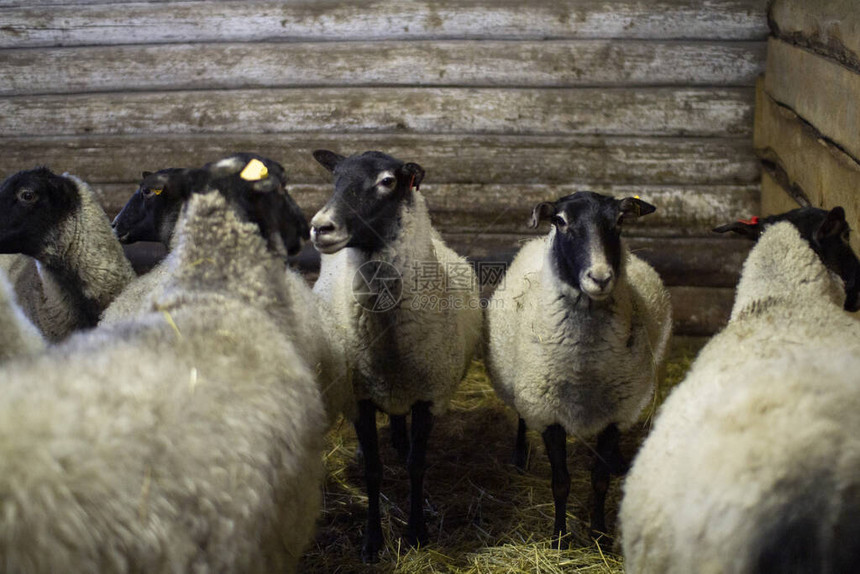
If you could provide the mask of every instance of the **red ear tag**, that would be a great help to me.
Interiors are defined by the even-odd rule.
[[[410,190],[414,188],[413,187],[417,190],[418,188],[414,186],[414,184],[415,176],[414,173],[411,177],[409,186]]]
[[[760,220],[758,216],[753,216],[752,218],[748,220],[740,219],[737,221],[739,222],[749,226],[758,225],[760,221]]]

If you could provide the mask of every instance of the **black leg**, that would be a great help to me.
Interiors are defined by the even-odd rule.
[[[382,467],[379,455],[376,421],[376,406],[369,400],[363,400],[358,403],[359,415],[354,427],[364,456],[365,470],[365,478],[368,500],[367,520],[365,537],[361,553],[362,559],[365,563],[378,561],[378,554],[383,544],[379,503],[380,486],[382,474]]]
[[[519,418],[516,438],[515,449],[513,459],[513,463],[520,472],[524,472],[527,464],[527,452],[526,429],[525,419]]]
[[[412,406],[412,414],[411,447],[407,463],[407,467],[410,479],[410,513],[405,534],[406,542],[414,547],[420,544],[426,544],[428,537],[423,508],[423,483],[426,465],[426,452],[430,433],[432,429],[434,418],[430,410],[431,402],[421,401]]]
[[[396,451],[401,462],[407,463],[410,445],[406,420],[406,415],[389,415],[390,422],[391,442]]]
[[[552,487],[555,509],[555,522],[553,532],[553,538],[554,546],[561,548],[563,538],[566,534],[566,508],[570,487],[570,477],[567,467],[566,431],[560,424],[552,424],[543,431],[543,437],[552,472]]]
[[[597,437],[596,455],[592,471],[592,485],[594,493],[594,500],[591,518],[591,525],[592,537],[599,533],[607,533],[605,521],[605,502],[611,474],[620,475],[626,473],[628,466],[620,451],[620,432],[615,424],[609,424]]]

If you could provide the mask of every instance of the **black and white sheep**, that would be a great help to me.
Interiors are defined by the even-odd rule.
[[[285,279],[292,316],[284,322],[285,332],[291,336],[301,357],[315,370],[325,401],[330,423],[334,424],[342,414],[351,419],[355,418],[355,404],[342,336],[323,301],[313,293],[302,276],[289,268],[285,268]],[[156,231],[160,237],[167,239],[171,248],[176,239],[174,229],[179,212],[193,194],[192,180],[174,176],[184,170],[172,168],[146,174],[139,189],[114,220],[114,228],[122,241],[154,240]],[[298,251],[302,240],[308,238],[308,224],[301,210],[284,188],[287,178],[285,170],[278,162],[253,153],[235,153],[228,158],[232,161],[245,163],[249,172],[264,173],[279,185],[278,193],[269,194],[255,205],[244,203],[238,206],[240,213],[249,213],[271,240],[270,250],[285,257]],[[106,325],[123,320],[147,308],[152,297],[158,295],[169,278],[170,255],[167,259],[132,283],[103,314],[102,324]]]
[[[321,498],[323,436],[326,423],[321,397],[310,368],[301,360],[281,324],[292,317],[286,294],[282,257],[269,251],[259,222],[235,206],[262,201],[279,186],[270,178],[247,182],[235,176],[243,164],[230,158],[203,170],[191,170],[175,175],[192,179],[195,191],[178,218],[176,245],[170,256],[169,280],[152,304],[152,311],[124,322],[80,333],[33,359],[11,361],[2,366],[3,390],[0,411],[0,561],[8,571],[45,572],[265,572],[294,571],[299,556],[312,536]]]
[[[314,158],[334,175],[334,196],[311,220],[311,239],[322,254],[321,272],[313,290],[329,301],[337,323],[344,327],[347,349],[353,365],[353,380],[359,411],[356,431],[364,456],[368,503],[367,528],[361,556],[368,561],[376,560],[383,543],[379,504],[379,490],[382,470],[377,441],[376,410],[390,414],[398,451],[406,455],[410,481],[410,512],[404,539],[412,545],[428,540],[422,503],[427,444],[435,415],[444,412],[480,341],[482,317],[476,279],[470,264],[447,247],[432,226],[425,201],[418,189],[425,172],[417,163],[406,163],[381,152],[368,152],[347,157],[329,151],[315,150]],[[406,440],[405,418],[411,412],[411,433]]]
[[[520,414],[515,461],[521,469],[526,463],[525,426],[541,430],[552,469],[552,487],[555,505],[554,538],[566,534],[566,504],[570,486],[566,457],[566,440],[568,433],[582,439],[598,435],[592,478],[595,499],[591,519],[592,530],[605,532],[604,503],[611,473],[623,473],[626,467],[618,446],[619,428],[633,424],[652,396],[671,330],[671,311],[668,294],[655,270],[625,248],[620,238],[622,223],[653,212],[654,207],[637,198],[617,199],[589,192],[579,192],[552,203],[540,203],[533,211],[531,226],[536,228],[545,219],[553,224],[549,235],[526,242],[508,269],[504,288],[497,290],[488,304],[487,361],[491,381],[498,395]]]
[[[0,184],[0,253],[21,255],[3,258],[2,265],[14,287],[20,304],[25,313],[50,341],[61,340],[75,330],[95,326],[102,312],[134,277],[134,272],[112,230],[108,219],[89,185],[70,174],[56,175],[45,167],[17,172]]]
[[[860,263],[848,244],[848,226],[842,209],[825,210],[808,207],[777,216],[722,226],[759,240],[744,264],[729,324],[702,349],[687,375],[661,407],[654,428],[635,459],[625,484],[619,517],[626,571],[634,573],[856,572],[860,563],[860,322],[844,310],[857,311],[860,292]]]
[[[25,315],[18,305],[14,291],[4,272],[0,269],[0,363],[14,357],[36,353],[44,349],[45,345],[44,339],[39,331]]]

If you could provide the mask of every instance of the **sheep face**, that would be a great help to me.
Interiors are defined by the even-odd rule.
[[[140,186],[112,222],[112,226],[117,237],[123,243],[133,243],[139,241],[158,241],[168,246],[183,203],[190,195],[191,190],[181,186],[184,181],[181,177],[170,180],[169,175],[183,171],[177,168],[169,168],[154,173],[145,171]]]
[[[76,184],[68,178],[56,175],[43,166],[30,170],[21,171],[6,179],[0,186],[0,253],[20,253],[37,258],[43,248],[46,238],[57,225],[79,208],[81,200]]]
[[[767,227],[781,221],[787,221],[794,225],[826,267],[842,279],[846,297],[843,309],[854,312],[860,309],[860,262],[850,246],[850,228],[845,219],[845,213],[843,207],[837,206],[829,211],[812,207],[802,207],[785,213],[748,221],[739,221],[717,227],[713,230],[720,233],[731,231],[756,241]]]
[[[599,301],[610,297],[619,276],[622,257],[620,235],[623,221],[635,218],[655,211],[655,207],[637,198],[617,199],[591,192],[578,192],[553,202],[542,203],[535,207],[532,216],[531,227],[536,228],[540,221],[547,220],[554,225],[556,231],[551,248],[553,261],[560,279],[592,300]]]
[[[397,236],[399,229],[399,216],[402,206],[411,204],[413,197],[412,190],[418,188],[424,176],[424,170],[416,163],[406,163],[381,152],[371,151],[347,157],[325,150],[316,150],[314,158],[334,175],[334,192],[332,198],[311,220],[311,239],[319,252],[334,253],[345,247],[353,247],[369,252],[378,251]]]

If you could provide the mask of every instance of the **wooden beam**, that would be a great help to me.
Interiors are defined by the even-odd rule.
[[[0,98],[0,132],[8,136],[98,135],[201,133],[369,132],[507,134],[538,134],[670,136],[751,136],[754,92],[751,88],[591,88],[573,89],[435,88],[375,88],[315,88],[213,91],[24,96]]]
[[[796,185],[806,193],[814,206],[825,208],[842,205],[853,229],[860,229],[860,163],[840,149],[824,140],[819,132],[790,109],[777,103],[764,88],[763,83],[757,92],[757,99],[754,143],[757,155],[786,175],[786,186]],[[854,234],[851,241],[852,247],[860,252],[860,237]],[[762,199],[766,205],[784,204],[767,196]],[[765,188],[774,191],[773,186]]]
[[[211,134],[187,136],[162,135],[155,137],[122,136],[20,138],[0,138],[0,177],[39,164],[74,173],[94,184],[137,182],[141,171],[173,166],[197,166],[237,151],[255,151],[281,162],[296,183],[325,183],[331,176],[312,159],[311,151],[322,148],[348,154],[371,150],[383,150],[400,159],[419,162],[427,171],[426,184],[458,183],[509,184],[565,184],[576,182],[586,185],[611,182],[617,185],[720,185],[751,184],[759,181],[759,167],[750,142],[743,139],[705,138],[645,138],[570,136],[501,136],[298,133],[294,134]]]
[[[774,0],[770,8],[769,16],[776,36],[787,42],[811,49],[816,52],[830,57],[860,73],[860,13],[856,0]]]
[[[856,159],[860,157],[860,114],[858,110],[858,97],[860,93],[860,74],[832,60],[776,39],[771,39],[768,44],[767,72],[765,76],[765,88],[770,96],[778,102],[790,108],[802,118]]]
[[[194,90],[294,87],[400,86],[527,87],[648,86],[752,86],[756,76],[764,70],[765,44],[761,42],[693,42],[586,40],[576,41],[511,42],[507,41],[465,42],[448,41],[207,44],[146,45],[0,50],[0,95],[56,94],[125,91]]]
[[[766,35],[765,0],[717,0],[703,5],[697,0],[663,0],[659,3],[624,0],[609,3],[599,0],[531,0],[527,3],[506,0],[404,0],[339,2],[311,0],[228,2],[103,2],[99,0],[0,0],[5,25],[0,28],[0,47],[32,47],[130,43],[211,42],[254,42],[262,40],[329,40],[333,38],[358,40],[471,39],[505,38],[539,40],[549,38],[729,39],[734,40],[763,39]]]

